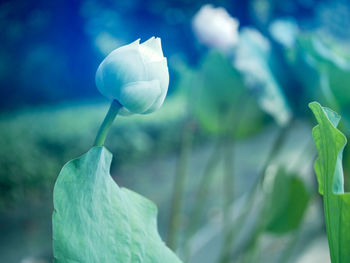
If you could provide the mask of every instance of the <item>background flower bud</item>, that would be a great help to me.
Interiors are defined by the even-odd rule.
[[[199,42],[209,47],[218,49],[225,52],[237,44],[239,36],[238,33],[238,28],[239,24],[238,20],[230,16],[230,15],[225,9],[221,7],[215,8],[212,5],[208,4],[201,7],[201,9],[197,12],[192,21],[193,30]]]
[[[121,113],[139,113],[143,114],[150,113],[158,109],[162,104],[167,93],[169,82],[169,75],[166,58],[163,55],[160,38],[153,37],[141,44],[139,39],[128,45],[123,46],[112,51],[102,62],[99,66],[96,73],[96,84],[99,91],[105,96],[110,99],[116,99],[123,107]]]

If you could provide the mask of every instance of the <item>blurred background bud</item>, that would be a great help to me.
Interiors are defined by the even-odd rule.
[[[225,9],[221,7],[215,8],[211,5],[207,4],[209,5],[205,5],[197,12],[192,21],[193,30],[199,42],[211,48],[218,49],[222,51],[228,51],[237,44],[238,40],[238,31],[239,21],[231,16]]]

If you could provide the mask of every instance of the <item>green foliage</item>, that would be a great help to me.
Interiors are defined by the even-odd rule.
[[[229,134],[239,137],[243,137],[253,133],[261,128],[263,121],[263,115],[255,100],[244,86],[240,73],[231,65],[229,61],[220,54],[213,51],[206,55],[200,65],[198,70],[193,72],[191,79],[188,83],[189,98],[188,99],[190,108],[197,119],[206,131],[218,135]]]
[[[307,207],[310,196],[302,180],[297,175],[288,173],[281,168],[274,177],[271,187],[269,187],[267,195],[265,212],[266,220],[265,228],[267,232],[278,233],[284,233],[298,228],[300,225]]]
[[[350,118],[349,112],[350,106],[350,95],[347,88],[350,84],[350,52],[338,44],[336,40],[314,32],[311,33],[301,33],[296,37],[294,46],[285,47],[284,52],[286,61],[292,74],[297,78],[297,83],[302,86],[299,94],[302,108],[306,101],[315,100],[319,101],[323,104],[329,105],[333,108],[338,111],[344,116],[346,133],[350,132],[349,124]]]
[[[3,114],[0,120],[0,190],[1,194],[0,203],[0,211],[9,206],[15,206],[28,199],[35,200],[50,193],[56,177],[65,161],[70,159],[87,150],[87,146],[92,145],[98,127],[106,111],[107,104],[90,102],[86,103],[51,106],[39,108],[35,110],[29,109],[9,114]],[[137,161],[143,156],[148,156],[156,154],[162,154],[173,151],[177,147],[180,140],[180,136],[177,131],[184,121],[185,109],[183,101],[176,99],[169,98],[160,110],[151,115],[123,117],[118,117],[116,125],[112,127],[108,136],[107,146],[114,151],[120,152],[117,163],[131,163]]]
[[[350,100],[350,96],[347,90],[347,83],[350,83],[350,79],[349,75],[350,71],[350,60],[345,57],[347,56],[341,56],[336,50],[336,48],[329,43],[325,43],[321,38],[313,35],[304,34],[299,37],[298,42],[300,47],[307,56],[308,61],[318,70],[320,77],[321,91],[325,101],[335,106],[340,105],[349,104]]]
[[[250,28],[244,28],[240,34],[240,40],[236,52],[236,56],[234,61],[234,65],[241,74],[244,81],[245,88],[248,88],[253,94],[262,110],[271,115],[279,125],[285,125],[290,119],[292,114],[287,101],[279,84],[268,63],[271,52],[271,47],[269,41],[261,34],[257,30]]]
[[[67,163],[63,168],[57,180],[54,191],[53,236],[54,255],[56,263],[79,262],[89,263],[104,262],[128,262],[161,263],[165,262],[174,263],[180,261],[163,243],[157,231],[157,224],[156,220],[157,208],[152,202],[137,194],[127,189],[118,187],[109,174],[112,159],[112,155],[105,147],[93,147],[90,151],[82,156]]]
[[[344,183],[342,163],[342,153],[347,141],[345,136],[336,128],[340,120],[340,116],[335,112],[328,108],[322,107],[318,102],[312,102],[309,105],[315,116],[318,124],[313,130],[312,134],[318,151],[318,158],[315,163],[315,170],[319,185],[319,193],[323,196],[326,225],[332,263],[341,263],[350,262],[350,193],[344,193]]]

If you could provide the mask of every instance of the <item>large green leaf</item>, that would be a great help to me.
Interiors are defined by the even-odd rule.
[[[105,147],[94,147],[80,158],[68,162],[63,168],[57,180],[54,191],[53,236],[53,243],[55,262],[62,263],[70,263],[77,262],[81,263],[114,262],[132,263],[141,262],[147,263],[181,262],[163,243],[157,231],[157,208],[152,202],[137,194],[124,188],[119,188],[109,174],[112,155]]]
[[[240,73],[231,65],[230,61],[225,58],[218,52],[210,51],[202,60],[197,70],[193,71],[188,77],[189,104],[192,113],[206,131],[214,134],[223,135],[231,134],[233,136],[242,138],[255,132],[261,128],[264,116],[254,98],[245,87]]]
[[[350,193],[344,193],[344,182],[342,164],[342,153],[347,141],[345,136],[336,128],[340,120],[340,116],[335,112],[327,108],[323,107],[318,102],[313,102],[308,105],[313,112],[317,120],[318,124],[312,131],[313,136],[318,152],[318,158],[315,163],[315,170],[319,185],[319,193],[323,195],[324,205],[324,209],[328,239],[331,256],[332,263],[345,263],[350,262]]]
[[[297,228],[300,226],[306,210],[310,196],[303,181],[297,175],[289,173],[284,169],[279,169],[272,179],[269,177],[265,178],[267,182],[264,183],[266,191],[266,199],[264,213],[265,211],[265,230],[274,233],[283,233],[288,232]]]

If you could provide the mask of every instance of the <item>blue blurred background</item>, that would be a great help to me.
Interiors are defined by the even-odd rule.
[[[140,38],[144,41],[153,36],[161,37],[164,54],[168,60],[170,79],[168,96],[164,105],[158,112],[145,116],[118,117],[105,145],[115,154],[111,172],[117,183],[132,189],[148,197],[158,205],[160,234],[187,262],[217,262],[223,246],[217,243],[221,215],[219,211],[223,201],[216,195],[221,192],[224,157],[219,158],[210,180],[210,187],[204,191],[209,198],[194,232],[188,235],[192,206],[196,206],[196,193],[212,154],[224,142],[233,152],[230,161],[233,165],[234,182],[232,199],[236,212],[261,174],[267,178],[283,168],[300,179],[308,195],[306,204],[295,204],[301,215],[300,221],[282,233],[270,226],[260,239],[261,244],[257,259],[250,261],[246,258],[252,248],[251,233],[241,233],[240,240],[248,240],[247,245],[242,247],[230,240],[230,248],[237,256],[230,255],[219,262],[282,262],[264,253],[266,249],[288,254],[287,262],[329,262],[321,204],[312,168],[316,154],[311,138],[311,128],[315,124],[307,107],[308,102],[315,100],[340,112],[344,119],[341,128],[346,135],[350,134],[350,30],[350,6],[347,1],[286,0],[282,1],[267,0],[231,1],[150,0],[106,1],[89,0],[37,1],[11,0],[0,3],[0,262],[29,263],[52,262],[51,227],[52,191],[56,177],[64,163],[88,150],[110,103],[100,95],[95,86],[95,72],[102,59],[116,48]],[[182,200],[181,222],[177,228],[177,242],[170,238],[173,211],[172,200],[178,197]],[[185,183],[180,184],[182,188],[180,196],[172,195],[182,162],[184,148],[189,150]],[[220,41],[227,41],[225,33],[205,31],[218,21],[219,28],[224,28],[227,19],[233,42],[223,48]],[[195,23],[195,18],[205,4],[209,11]],[[219,7],[226,8],[217,16],[211,17],[210,10]],[[345,162],[344,169],[347,177],[350,162]],[[205,33],[210,35],[212,42],[205,41]],[[349,160],[350,156],[346,150],[344,160]],[[281,204],[271,204],[273,211]],[[253,212],[252,217],[261,217]],[[268,197],[265,202],[272,202]]]
[[[190,63],[195,63],[203,50],[198,45],[191,29],[191,20],[195,13],[206,2],[200,1],[130,1],[6,1],[1,4],[1,73],[0,77],[1,91],[1,110],[20,108],[29,105],[48,104],[79,99],[100,97],[94,85],[94,74],[98,65],[105,55],[118,46],[131,42],[138,38],[145,40],[152,36],[161,37],[165,54],[170,58],[177,55],[183,57]],[[347,6],[338,1],[333,2],[321,1],[260,1],[213,1],[212,4],[225,7],[231,15],[238,19],[241,27],[249,25],[254,26],[263,31],[267,31],[267,26],[274,18],[293,16],[304,29],[312,29],[322,27],[341,37],[348,37],[344,29],[347,25]]]

